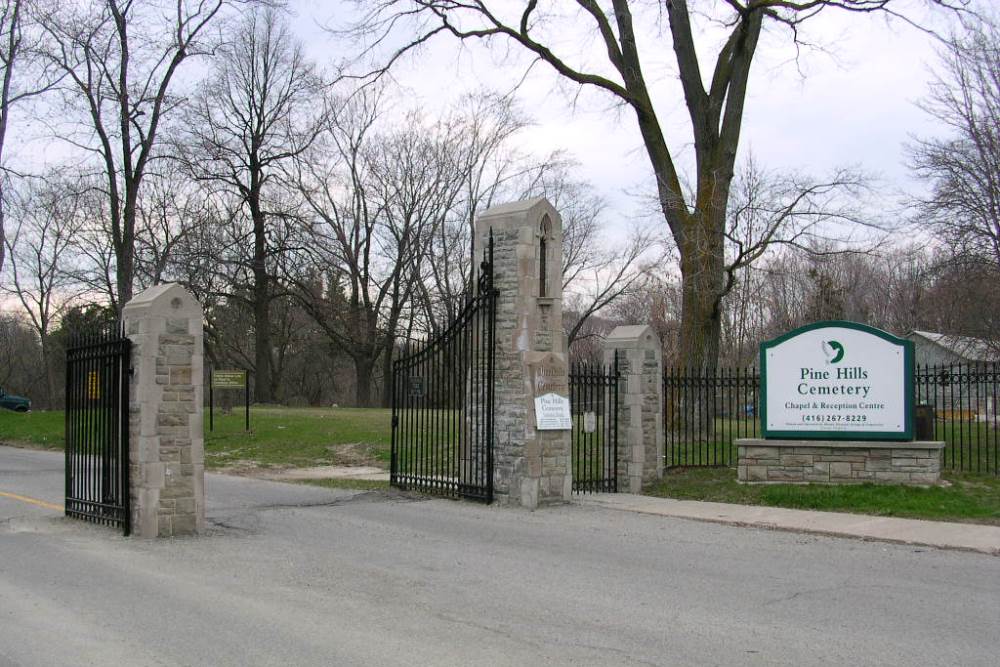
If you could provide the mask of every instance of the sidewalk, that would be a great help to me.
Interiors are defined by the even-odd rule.
[[[843,513],[808,511],[769,507],[670,499],[628,494],[596,494],[577,496],[573,502],[625,511],[733,525],[846,537],[978,552],[1000,557],[1000,526],[992,526],[883,517]]]

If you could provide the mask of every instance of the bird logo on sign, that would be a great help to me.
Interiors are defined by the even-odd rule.
[[[823,351],[827,358],[827,364],[835,364],[839,362],[844,358],[845,352],[844,346],[840,342],[833,340],[829,341],[823,341],[822,345]]]

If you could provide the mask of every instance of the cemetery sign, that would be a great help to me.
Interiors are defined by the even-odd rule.
[[[848,321],[824,321],[801,327],[760,345],[761,391],[761,424],[764,438],[806,438],[872,440],[913,440],[913,343],[872,327]]]

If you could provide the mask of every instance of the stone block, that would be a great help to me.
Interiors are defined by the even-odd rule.
[[[903,458],[894,456],[891,460],[892,465],[894,468],[898,468],[901,466],[913,466],[917,464],[918,459],[914,458]]]
[[[831,479],[846,478],[852,478],[852,466],[850,462],[829,462],[829,470]]]
[[[169,374],[169,385],[182,385],[190,387],[192,380],[192,369],[189,367],[180,367],[178,368],[171,368]]]
[[[749,457],[763,459],[773,459],[777,460],[780,456],[779,452],[779,448],[773,447],[765,447],[749,446],[744,448],[746,457]]]
[[[780,458],[780,464],[783,466],[811,466],[813,463],[813,458],[811,455],[795,454],[785,454],[783,453]]]
[[[879,482],[906,482],[910,481],[910,473],[891,471],[879,471],[875,473],[875,480]]]
[[[804,471],[800,469],[767,468],[767,481],[804,481]]]
[[[872,472],[887,472],[892,470],[892,463],[890,458],[882,458],[880,459],[870,459],[866,461],[865,470]]]

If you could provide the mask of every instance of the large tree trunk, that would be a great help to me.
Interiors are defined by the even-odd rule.
[[[701,177],[702,185],[699,189],[706,194],[699,197],[698,209],[688,216],[683,226],[684,232],[678,244],[682,278],[682,317],[680,335],[679,362],[683,365],[700,371],[711,371],[717,367],[721,340],[721,303],[725,274],[725,248],[724,237],[726,206],[731,178]]]

